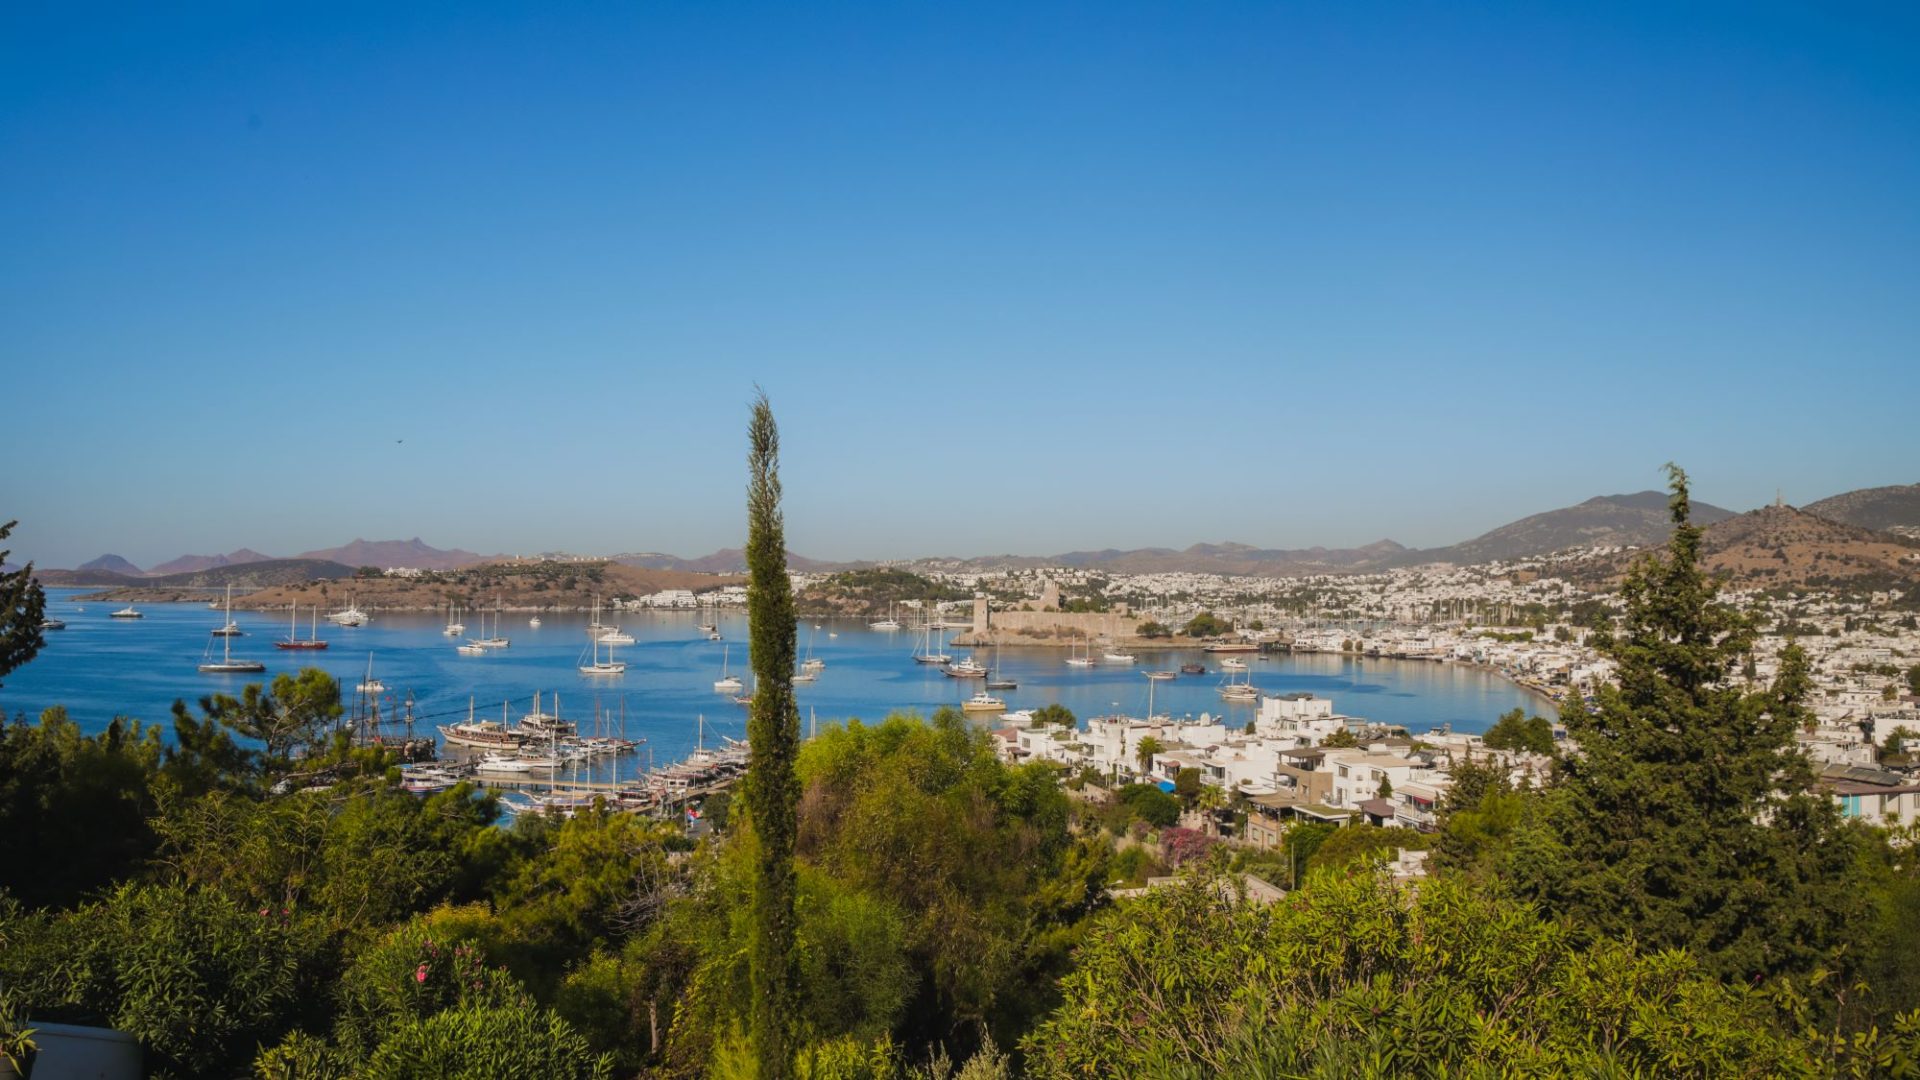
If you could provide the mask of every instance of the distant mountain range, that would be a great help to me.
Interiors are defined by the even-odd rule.
[[[1386,539],[1356,548],[1271,549],[1236,543],[1202,543],[1180,550],[1170,548],[1076,551],[1047,556],[1010,555],[914,560],[904,565],[977,570],[1063,566],[1117,573],[1191,572],[1275,576],[1365,572],[1432,563],[1464,565],[1541,556],[1577,547],[1610,546],[1637,548],[1660,544],[1669,536],[1666,492],[1646,491],[1631,494],[1599,496],[1574,505],[1522,518],[1456,545],[1416,550]],[[1818,501],[1794,513],[1858,529],[1920,536],[1920,484],[1855,490]],[[409,540],[365,541],[302,553],[296,559],[344,566],[401,566],[444,571],[500,559],[459,549],[439,550],[416,538]],[[279,561],[245,548],[222,555],[187,555],[144,571],[117,555],[104,555],[72,571],[45,571],[46,575],[91,575],[75,584],[121,584]],[[608,557],[615,563],[634,568],[704,574],[741,574],[746,568],[740,549],[724,549],[695,559],[654,552],[625,553]],[[835,572],[872,566],[870,562],[831,562],[789,552],[789,566],[801,572]],[[1694,522],[1713,527],[1749,516],[1697,501],[1692,506]],[[1888,543],[1887,536],[1871,541],[1832,535],[1815,543]]]
[[[248,589],[318,580],[338,579],[350,576],[355,568],[332,561],[301,558],[297,559],[269,559],[162,575],[131,575],[102,570],[49,570],[36,573],[42,584],[50,586],[81,586],[202,589],[232,586]]]

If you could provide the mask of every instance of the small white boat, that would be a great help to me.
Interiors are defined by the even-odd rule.
[[[802,670],[794,674],[791,681],[797,684],[809,684],[817,681],[817,674],[811,671]]]
[[[1095,665],[1090,653],[1090,644],[1084,652],[1074,652],[1080,645],[1070,644],[1070,654],[1066,661],[1066,665],[1081,668],[1091,668]]]
[[[598,636],[597,640],[602,643],[610,645],[633,645],[635,640],[632,636],[615,627],[605,631]]]
[[[1228,657],[1219,661],[1219,665],[1222,669],[1231,670],[1245,670],[1247,666],[1246,662],[1230,657]]]
[[[1136,656],[1129,653],[1109,651],[1103,654],[1104,662],[1118,664],[1130,664],[1136,661]]]
[[[66,628],[67,624],[63,621],[53,617],[45,617],[40,624],[43,631],[56,630],[62,630]]]
[[[983,690],[966,700],[961,707],[964,712],[1005,712],[1006,704],[1004,700]]]
[[[130,605],[128,607],[111,613],[110,617],[116,619],[138,619],[143,618],[143,613],[139,612],[134,606]]]
[[[592,655],[588,663],[579,665],[578,670],[583,674],[591,676],[610,676],[624,673],[627,664],[613,659],[613,645],[623,643],[617,639],[625,638],[624,643],[632,643],[631,637],[619,633],[618,628],[614,627],[593,637],[589,646]],[[600,606],[597,595],[594,607],[594,624],[598,624]],[[607,657],[603,662],[600,658],[599,651],[601,644],[607,645]]]
[[[480,759],[476,766],[478,771],[488,773],[511,774],[521,774],[531,772],[535,767],[530,761],[519,757],[500,754],[490,754]]]
[[[538,615],[530,617],[528,624],[530,628],[537,628],[541,626],[542,622]]]
[[[989,673],[987,668],[970,657],[944,665],[942,670],[948,677],[959,678],[983,678]]]
[[[455,637],[463,635],[465,630],[464,624],[455,618],[453,604],[448,604],[448,621],[442,632],[444,636]]]
[[[456,652],[461,655],[474,656],[484,655],[489,651],[483,646],[474,642],[468,642],[456,646]]]

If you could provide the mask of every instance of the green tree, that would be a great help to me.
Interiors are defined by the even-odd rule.
[[[0,722],[0,892],[8,892],[30,906],[64,906],[135,873],[154,850],[155,836],[149,822],[156,809],[151,785],[163,757],[160,729],[117,717],[99,734],[84,736],[63,708],[45,710],[35,725],[20,720]]]
[[[1189,808],[1193,806],[1201,791],[1202,785],[1199,769],[1194,767],[1183,767],[1176,772],[1174,794]]]
[[[1358,738],[1350,729],[1342,728],[1327,735],[1320,740],[1320,746],[1330,748],[1356,748],[1359,744]]]
[[[755,688],[747,732],[752,750],[744,800],[751,823],[757,858],[753,898],[752,999],[749,1028],[761,1080],[781,1080],[792,1075],[795,1046],[796,985],[795,851],[798,787],[794,765],[799,741],[799,719],[791,684],[796,652],[796,618],[787,564],[778,462],[779,436],[769,401],[762,392],[754,403],[750,425],[747,562],[748,596]]]
[[[0,572],[0,681],[32,659],[44,644],[45,594],[33,576],[33,564],[29,563],[17,570]],[[7,539],[17,522],[10,521],[0,527],[0,541]],[[0,566],[4,566],[9,551],[0,549]]]
[[[1523,750],[1542,755],[1552,755],[1554,748],[1551,723],[1540,716],[1527,717],[1521,708],[1516,708],[1498,717],[1497,722],[1482,736],[1485,747],[1498,750]]]
[[[1378,873],[1320,871],[1284,905],[1240,903],[1222,881],[1203,876],[1147,895],[1100,917],[1079,946],[1062,1006],[1023,1042],[1029,1076],[1045,1079],[1091,1076],[1216,1077],[1478,1076],[1482,1075],[1728,1077],[1897,1074],[1920,1065],[1920,1016],[1904,1017],[1888,1032],[1839,1041],[1794,1020],[1793,995],[1719,983],[1684,952],[1639,951],[1613,940],[1588,944],[1526,904],[1476,892],[1462,879],[1439,878],[1407,891]]]
[[[1616,663],[1618,685],[1599,685],[1592,710],[1572,695],[1562,716],[1580,751],[1559,761],[1561,776],[1547,819],[1559,850],[1538,848],[1515,860],[1515,872],[1547,906],[1575,917],[1597,936],[1629,935],[1653,948],[1689,948],[1710,970],[1737,979],[1811,970],[1841,960],[1850,927],[1863,924],[1863,900],[1850,883],[1864,834],[1843,826],[1831,801],[1810,795],[1811,770],[1793,742],[1810,682],[1805,652],[1788,646],[1773,686],[1749,692],[1732,675],[1754,640],[1753,622],[1717,599],[1718,586],[1700,567],[1702,530],[1690,522],[1687,477],[1670,465],[1673,536],[1663,556],[1649,556],[1634,564],[1620,589],[1626,612],[1619,632],[1597,634],[1597,648]]]
[[[321,668],[302,668],[298,676],[282,673],[265,690],[259,683],[246,685],[239,699],[215,694],[208,712],[240,734],[264,743],[269,761],[284,760],[297,743],[312,743],[321,737],[325,729],[343,714],[339,682]]]
[[[1192,617],[1183,628],[1181,632],[1187,636],[1196,638],[1218,636],[1230,633],[1233,629],[1232,623],[1215,617],[1212,613],[1203,611]]]
[[[1033,719],[1043,725],[1057,725],[1068,728],[1077,727],[1077,719],[1071,710],[1059,703],[1050,703],[1034,711]]]
[[[1905,673],[1905,680],[1909,693],[1920,697],[1920,664],[1915,664],[1907,669]]]
[[[1138,743],[1136,749],[1136,758],[1141,774],[1150,773],[1154,757],[1165,749],[1162,744],[1155,736],[1145,736]]]
[[[1172,636],[1172,631],[1162,623],[1152,620],[1146,620],[1138,624],[1136,632],[1139,637],[1149,639],[1166,638]]]

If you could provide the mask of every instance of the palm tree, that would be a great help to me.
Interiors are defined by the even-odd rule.
[[[1136,755],[1142,774],[1150,774],[1154,756],[1163,751],[1164,747],[1156,737],[1146,736],[1137,744]]]

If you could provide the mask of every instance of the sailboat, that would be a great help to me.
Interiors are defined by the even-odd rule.
[[[579,672],[588,675],[618,675],[626,670],[626,663],[613,660],[613,637],[619,633],[615,627],[612,633],[604,633],[594,636],[590,642],[589,647],[592,652],[591,663],[579,665]],[[607,659],[602,662],[599,657],[599,650],[602,643],[607,644]],[[598,622],[600,607],[597,596],[594,608],[594,622]]]
[[[275,642],[275,647],[284,650],[323,650],[329,647],[329,642],[317,638],[318,604],[314,609],[310,627],[310,638],[303,640],[297,638],[297,601],[290,606],[290,617],[289,634],[285,640]]]
[[[1006,690],[1017,689],[1017,682],[1001,673],[999,645],[996,643],[994,651],[994,663],[988,673],[984,688],[988,690]]]
[[[717,613],[703,616],[708,621],[703,621],[697,624],[697,628],[700,632],[712,635],[717,634]],[[707,611],[707,607],[703,602],[701,609],[703,613]]]
[[[1250,676],[1238,682],[1233,681],[1233,676],[1230,672],[1227,679],[1218,689],[1220,697],[1228,701],[1248,702],[1257,700],[1259,696],[1258,690],[1250,685]],[[1245,665],[1241,664],[1239,669],[1245,672]]]
[[[494,618],[494,636],[477,639],[473,642],[483,648],[495,649],[509,647],[511,639],[499,636],[500,605],[496,601],[496,610]],[[485,634],[485,615],[483,611],[482,626],[482,633]]]
[[[373,655],[370,651],[367,669],[367,673],[362,682],[356,685],[356,689],[359,693],[373,695],[384,693],[386,689],[383,683],[373,676]]]
[[[893,605],[890,601],[887,618],[869,623],[870,629],[885,632],[898,631],[901,627],[893,612]]]
[[[922,628],[922,651],[916,653],[913,657],[915,662],[925,664],[944,665],[951,661],[952,657],[933,645],[933,632],[931,624]]]
[[[454,612],[454,604],[448,603],[448,621],[442,632],[444,636],[453,637],[461,636],[465,630],[464,624],[456,620]]]
[[[809,636],[807,654],[802,665],[803,672],[816,673],[827,665],[824,660],[815,658],[812,654],[814,637],[819,629],[819,624],[815,624]]]
[[[722,678],[714,682],[713,688],[716,693],[729,694],[736,694],[743,689],[743,683],[739,678],[728,673],[728,667],[730,659],[730,646],[723,647],[723,673]]]
[[[1084,642],[1088,652],[1082,653],[1073,653],[1074,646],[1070,644],[1070,656],[1066,661],[1066,665],[1081,668],[1090,668],[1094,666],[1094,661],[1090,654],[1090,642]]]
[[[347,609],[327,615],[330,621],[343,626],[354,627],[360,626],[370,621],[370,617],[365,612],[361,611],[350,596]]]
[[[209,659],[198,665],[198,670],[203,673],[222,674],[264,672],[265,666],[263,662],[250,660],[235,660],[231,655],[231,645],[232,635],[220,635],[223,648],[223,660],[216,662]],[[231,623],[230,608],[231,589],[229,585],[227,600],[228,610],[228,622]],[[208,642],[208,652],[210,655],[211,641]]]
[[[232,586],[229,582],[226,587],[225,607],[226,615],[224,625],[211,631],[212,635],[227,637],[244,635],[244,633],[231,618],[231,596]]]

